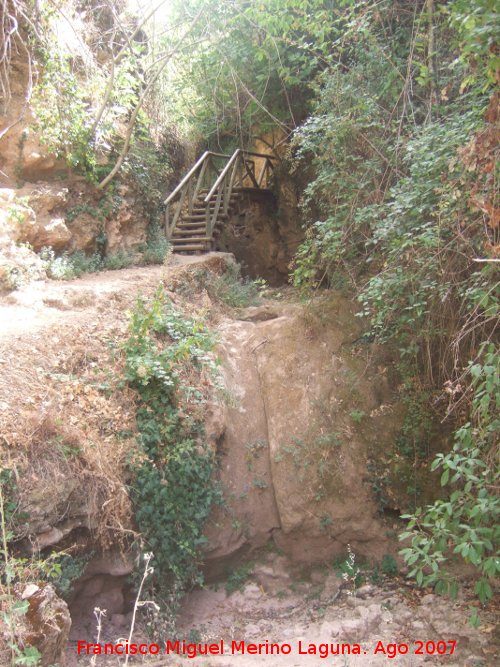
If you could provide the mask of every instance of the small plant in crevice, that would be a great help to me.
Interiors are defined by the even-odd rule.
[[[130,462],[132,499],[134,504],[136,521],[146,547],[155,552],[151,563],[155,570],[149,582],[158,600],[166,607],[175,607],[175,602],[170,599],[173,590],[177,596],[202,579],[199,569],[201,550],[204,543],[203,526],[213,504],[222,498],[214,478],[216,459],[204,439],[203,423],[205,394],[209,391],[215,364],[210,354],[214,344],[213,338],[202,322],[184,317],[172,304],[161,286],[150,302],[139,300],[131,317],[129,335],[123,347],[125,359],[125,380],[137,394],[137,423],[141,452]]]
[[[29,207],[29,197],[26,196],[22,197],[16,197],[14,202],[7,207],[7,213],[6,217],[9,222],[16,225],[18,227],[22,228],[29,217],[31,210]]]
[[[14,590],[13,586],[17,581],[22,564],[9,551],[8,543],[12,537],[7,525],[7,515],[11,509],[9,500],[4,497],[3,481],[10,478],[4,475],[4,469],[0,472],[4,479],[0,480],[0,589],[0,597],[2,601],[0,616],[1,623],[5,628],[2,639],[7,645],[8,660],[10,665],[24,665],[28,667],[38,665],[41,655],[37,648],[24,643],[20,635],[23,618],[27,615],[29,608],[29,600],[19,599]]]
[[[350,544],[347,544],[347,557],[339,563],[337,573],[343,580],[347,587],[347,591],[349,595],[353,595],[358,587],[363,583],[363,576],[360,567],[357,565],[355,553],[352,549]]]
[[[230,595],[234,592],[243,590],[247,582],[253,573],[254,567],[254,562],[248,562],[236,568],[230,573],[226,581],[225,588],[227,594]]]
[[[366,414],[363,410],[355,409],[350,412],[350,416],[353,421],[357,424],[359,424],[365,419],[367,415]]]
[[[251,472],[253,471],[254,465],[268,445],[266,441],[261,439],[258,439],[253,441],[248,442],[245,446],[245,458],[248,471]]]
[[[184,283],[177,287],[177,291],[186,296],[205,289],[211,298],[232,308],[243,308],[257,304],[260,297],[260,279],[254,280],[242,277],[239,265],[230,263],[224,272],[218,275],[206,269],[199,268],[189,275],[189,281]]]
[[[268,485],[266,481],[260,478],[254,478],[253,482],[252,483],[253,487],[257,489],[262,491],[268,488]]]
[[[333,524],[333,520],[329,514],[325,513],[323,514],[322,514],[319,520],[319,527],[322,532],[326,532]]]

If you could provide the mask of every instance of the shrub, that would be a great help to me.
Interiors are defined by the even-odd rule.
[[[195,290],[200,291],[205,289],[211,298],[233,308],[242,308],[254,305],[258,302],[260,290],[261,281],[256,281],[249,279],[242,278],[240,266],[230,263],[222,274],[218,275],[209,270],[203,269],[198,269],[189,275],[190,281],[180,287],[179,291],[187,295],[194,284]]]
[[[454,448],[447,454],[438,454],[432,465],[432,470],[442,469],[441,482],[443,487],[452,487],[449,497],[403,517],[409,520],[408,529],[399,536],[403,540],[410,540],[410,545],[400,551],[411,568],[410,575],[416,578],[417,583],[424,586],[435,585],[437,592],[446,593],[456,596],[458,589],[457,578],[446,569],[446,563],[458,556],[476,568],[475,591],[482,603],[489,601],[493,594],[491,582],[500,572],[497,550],[500,539],[500,499],[496,491],[498,478],[497,461],[497,437],[500,430],[500,361],[493,345],[489,344],[484,347],[482,362],[470,364],[468,371],[472,381],[471,389],[473,393],[471,419],[456,431]]]
[[[494,166],[496,96],[489,98],[499,60],[494,47],[495,11],[490,0],[452,0],[444,11],[430,12],[426,19],[430,31],[415,36],[416,23],[396,2],[368,3],[361,41],[357,30],[348,29],[343,39],[343,65],[324,74],[315,111],[296,132],[296,156],[300,165],[314,170],[302,200],[307,236],[296,257],[294,279],[297,286],[335,285],[339,271],[346,275],[377,340],[391,343],[399,354],[400,391],[410,410],[398,440],[399,454],[415,460],[414,470],[430,459],[434,437],[432,423],[443,405],[441,417],[456,434],[452,451],[438,456],[431,468],[442,471],[443,492],[450,496],[407,516],[409,525],[403,536],[412,542],[403,552],[417,583],[455,593],[457,585],[447,570],[449,559],[460,557],[476,568],[476,592],[482,602],[492,595],[489,580],[498,570],[492,555],[498,544],[499,532],[494,528],[499,509],[493,482],[498,466],[490,429],[498,426],[491,404],[495,384],[490,371],[499,367],[498,352],[489,347],[496,338],[499,311],[498,274],[494,260],[498,254],[498,181]],[[405,70],[406,78],[398,80],[398,73]],[[418,500],[416,473],[413,487]]]
[[[141,264],[148,265],[163,264],[167,256],[170,246],[163,230],[160,226],[155,224],[150,226],[148,236],[148,241],[146,247],[143,252],[141,260]]]
[[[203,423],[203,405],[202,376],[213,371],[214,365],[209,354],[214,340],[201,322],[184,317],[172,306],[161,287],[149,304],[140,299],[132,315],[129,337],[124,346],[126,380],[138,395],[137,419],[142,455],[130,464],[133,477],[131,492],[137,524],[149,549],[154,553],[155,574],[153,580],[156,590],[166,600],[169,590],[179,591],[200,581],[199,564],[201,549],[204,543],[203,526],[213,503],[220,499],[220,493],[213,479],[216,459],[204,440]]]
[[[102,261],[101,268],[104,270],[118,270],[130,267],[134,264],[134,256],[129,252],[120,248],[115,254],[106,256]]]
[[[47,275],[51,278],[57,280],[70,280],[79,277],[85,273],[94,272],[100,270],[102,266],[102,259],[98,254],[86,255],[83,251],[78,251],[72,254],[64,253],[57,257],[52,248],[43,248],[40,252],[40,256],[45,263]]]

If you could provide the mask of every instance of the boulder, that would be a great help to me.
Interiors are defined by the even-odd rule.
[[[349,543],[355,556],[377,560],[394,550],[379,514],[367,471],[369,456],[381,453],[394,442],[401,424],[401,412],[396,409],[397,394],[388,381],[389,373],[374,349],[361,349],[356,345],[363,328],[350,302],[338,293],[309,305],[282,303],[244,310],[237,320],[226,321],[218,328],[221,341],[218,353],[221,358],[225,387],[232,400],[226,407],[225,425],[220,438],[221,476],[228,507],[215,512],[206,532],[209,541],[206,555],[208,575],[217,574],[270,539],[293,561],[307,563],[320,562],[335,556],[345,556]]]
[[[37,586],[27,586],[23,592],[23,598],[29,600],[29,606],[26,616],[26,634],[22,639],[29,645],[36,647],[41,652],[41,667],[47,667],[51,665],[64,665],[64,653],[67,643],[71,626],[71,619],[67,604],[57,596],[51,585],[46,585],[41,588]]]
[[[21,175],[23,179],[34,182],[51,178],[66,169],[66,165],[64,161],[51,154],[46,154],[33,151],[24,157],[21,169]]]
[[[64,188],[52,187],[46,184],[35,189],[31,186],[16,190],[7,188],[0,189],[0,232],[15,242],[29,244],[36,253],[43,247],[49,246],[58,251],[65,249],[72,237],[61,214],[67,200],[68,191]]]
[[[32,208],[36,215],[46,215],[62,209],[67,205],[68,197],[68,188],[63,188],[59,186],[47,183],[43,183],[35,187],[31,185],[23,187],[15,192],[17,198],[26,198],[28,205]]]
[[[34,250],[38,252],[44,247],[50,247],[57,251],[60,251],[65,249],[72,237],[71,233],[68,229],[63,218],[46,218],[38,217],[29,219],[21,226],[18,238],[21,242],[28,242]]]
[[[66,224],[72,235],[70,246],[71,251],[83,250],[81,251],[91,252],[96,250],[96,238],[99,234],[102,228],[103,223],[99,220],[87,213],[81,213]]]

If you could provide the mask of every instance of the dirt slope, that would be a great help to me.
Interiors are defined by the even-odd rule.
[[[262,545],[271,534],[280,548],[260,557],[250,581],[243,590],[227,597],[222,585],[193,592],[185,600],[179,621],[179,636],[196,637],[200,641],[271,641],[291,644],[290,655],[231,655],[195,658],[192,662],[208,667],[330,665],[344,666],[445,664],[451,667],[482,667],[495,664],[495,648],[491,643],[494,625],[486,614],[478,631],[467,627],[468,599],[453,602],[409,590],[401,580],[372,584],[353,595],[331,567],[331,557],[354,538],[355,554],[387,550],[388,540],[354,465],[364,466],[364,440],[387,442],[381,409],[390,393],[382,367],[376,383],[356,348],[346,353],[359,334],[350,324],[349,306],[337,299],[325,325],[324,311],[305,315],[296,304],[268,304],[230,316],[219,311],[210,314],[219,331],[225,383],[236,398],[213,420],[225,455],[221,481],[232,490],[232,511],[209,527],[213,561],[228,565],[230,557]],[[214,254],[198,258],[177,258],[167,267],[137,268],[91,275],[75,281],[35,283],[0,300],[0,448],[4,463],[15,459],[25,463],[21,502],[30,515],[29,531],[37,533],[38,547],[84,546],[89,534],[111,547],[131,531],[131,510],[124,485],[122,468],[128,444],[115,436],[133,425],[133,401],[117,392],[102,392],[107,370],[112,371],[113,351],[110,342],[124,338],[129,312],[139,293],[151,294],[162,280],[178,281],[188,265],[218,263],[221,255]],[[323,478],[327,494],[316,501],[311,494],[314,476],[310,468],[306,477],[296,465],[308,457],[289,445],[309,440],[322,452],[333,423],[335,427],[334,450],[338,459],[331,475]],[[117,602],[115,615],[110,606],[105,638],[110,642],[127,633],[131,615],[121,608],[127,566],[116,576],[110,563],[99,575],[107,587],[108,603]],[[299,643],[360,643],[362,655],[322,657],[298,654]],[[457,639],[456,656],[414,655],[415,640],[436,642]],[[75,623],[73,638],[94,641],[93,597],[86,595],[85,623]],[[395,660],[374,651],[378,641],[409,643],[410,653]],[[330,562],[330,568],[300,571],[292,561],[308,561],[317,550]],[[210,299],[203,292],[190,302],[174,291],[170,295],[187,309],[211,308]],[[359,411],[374,418],[358,428],[349,416],[354,398]],[[89,657],[77,657],[73,643],[67,651],[69,665],[89,665]],[[148,663],[168,666],[188,664],[184,659],[170,657]],[[121,664],[116,660],[98,660],[97,664]],[[353,380],[366,375],[364,385]],[[89,588],[98,581],[89,578]]]

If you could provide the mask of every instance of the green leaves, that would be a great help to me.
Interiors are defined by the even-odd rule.
[[[441,484],[452,488],[448,501],[440,500],[403,518],[409,519],[408,530],[399,535],[402,541],[411,540],[411,546],[404,548],[401,552],[407,564],[413,568],[408,575],[416,578],[418,585],[435,585],[438,592],[449,592],[448,582],[451,576],[442,565],[449,559],[456,555],[475,568],[477,575],[475,591],[481,603],[487,603],[492,597],[491,579],[500,573],[500,560],[498,553],[500,538],[500,499],[495,491],[499,472],[495,452],[496,444],[492,438],[493,433],[498,434],[498,425],[496,400],[500,389],[500,361],[493,344],[482,345],[482,357],[475,363],[468,364],[473,392],[471,411],[471,420],[457,430],[453,450],[447,454],[438,454],[431,467],[434,471],[442,467]]]
[[[173,105],[178,116],[189,121],[192,129],[210,142],[232,149],[235,141],[251,142],[256,130],[261,137],[266,131],[275,132],[277,126],[287,132],[295,126],[298,118],[303,118],[313,95],[312,90],[316,79],[338,56],[337,45],[346,31],[350,14],[347,8],[341,12],[325,0],[309,0],[299,3],[295,0],[264,0],[258,3],[238,1],[223,4],[215,0],[175,2],[175,11],[180,20],[189,23],[194,12],[200,7],[203,12],[193,46],[180,56],[173,84],[182,96],[180,108],[177,100]]]
[[[131,492],[137,525],[150,549],[154,552],[155,584],[165,597],[171,585],[177,589],[188,587],[200,578],[198,569],[200,549],[204,542],[203,527],[213,503],[221,498],[213,479],[215,464],[214,455],[203,441],[202,415],[198,408],[204,396],[197,386],[187,385],[187,377],[192,383],[200,382],[203,369],[213,370],[214,366],[209,354],[214,340],[203,323],[184,317],[169,301],[161,286],[150,302],[139,300],[130,320],[130,335],[124,346],[126,380],[138,393],[137,421],[144,457],[130,467],[133,477]]]
[[[461,58],[466,61],[470,60],[474,62],[473,76],[468,77],[467,86],[477,81],[481,87],[486,88],[496,85],[496,73],[500,64],[500,59],[495,49],[498,39],[498,30],[500,23],[497,0],[454,0],[449,10],[450,23],[457,30],[461,51]]]

